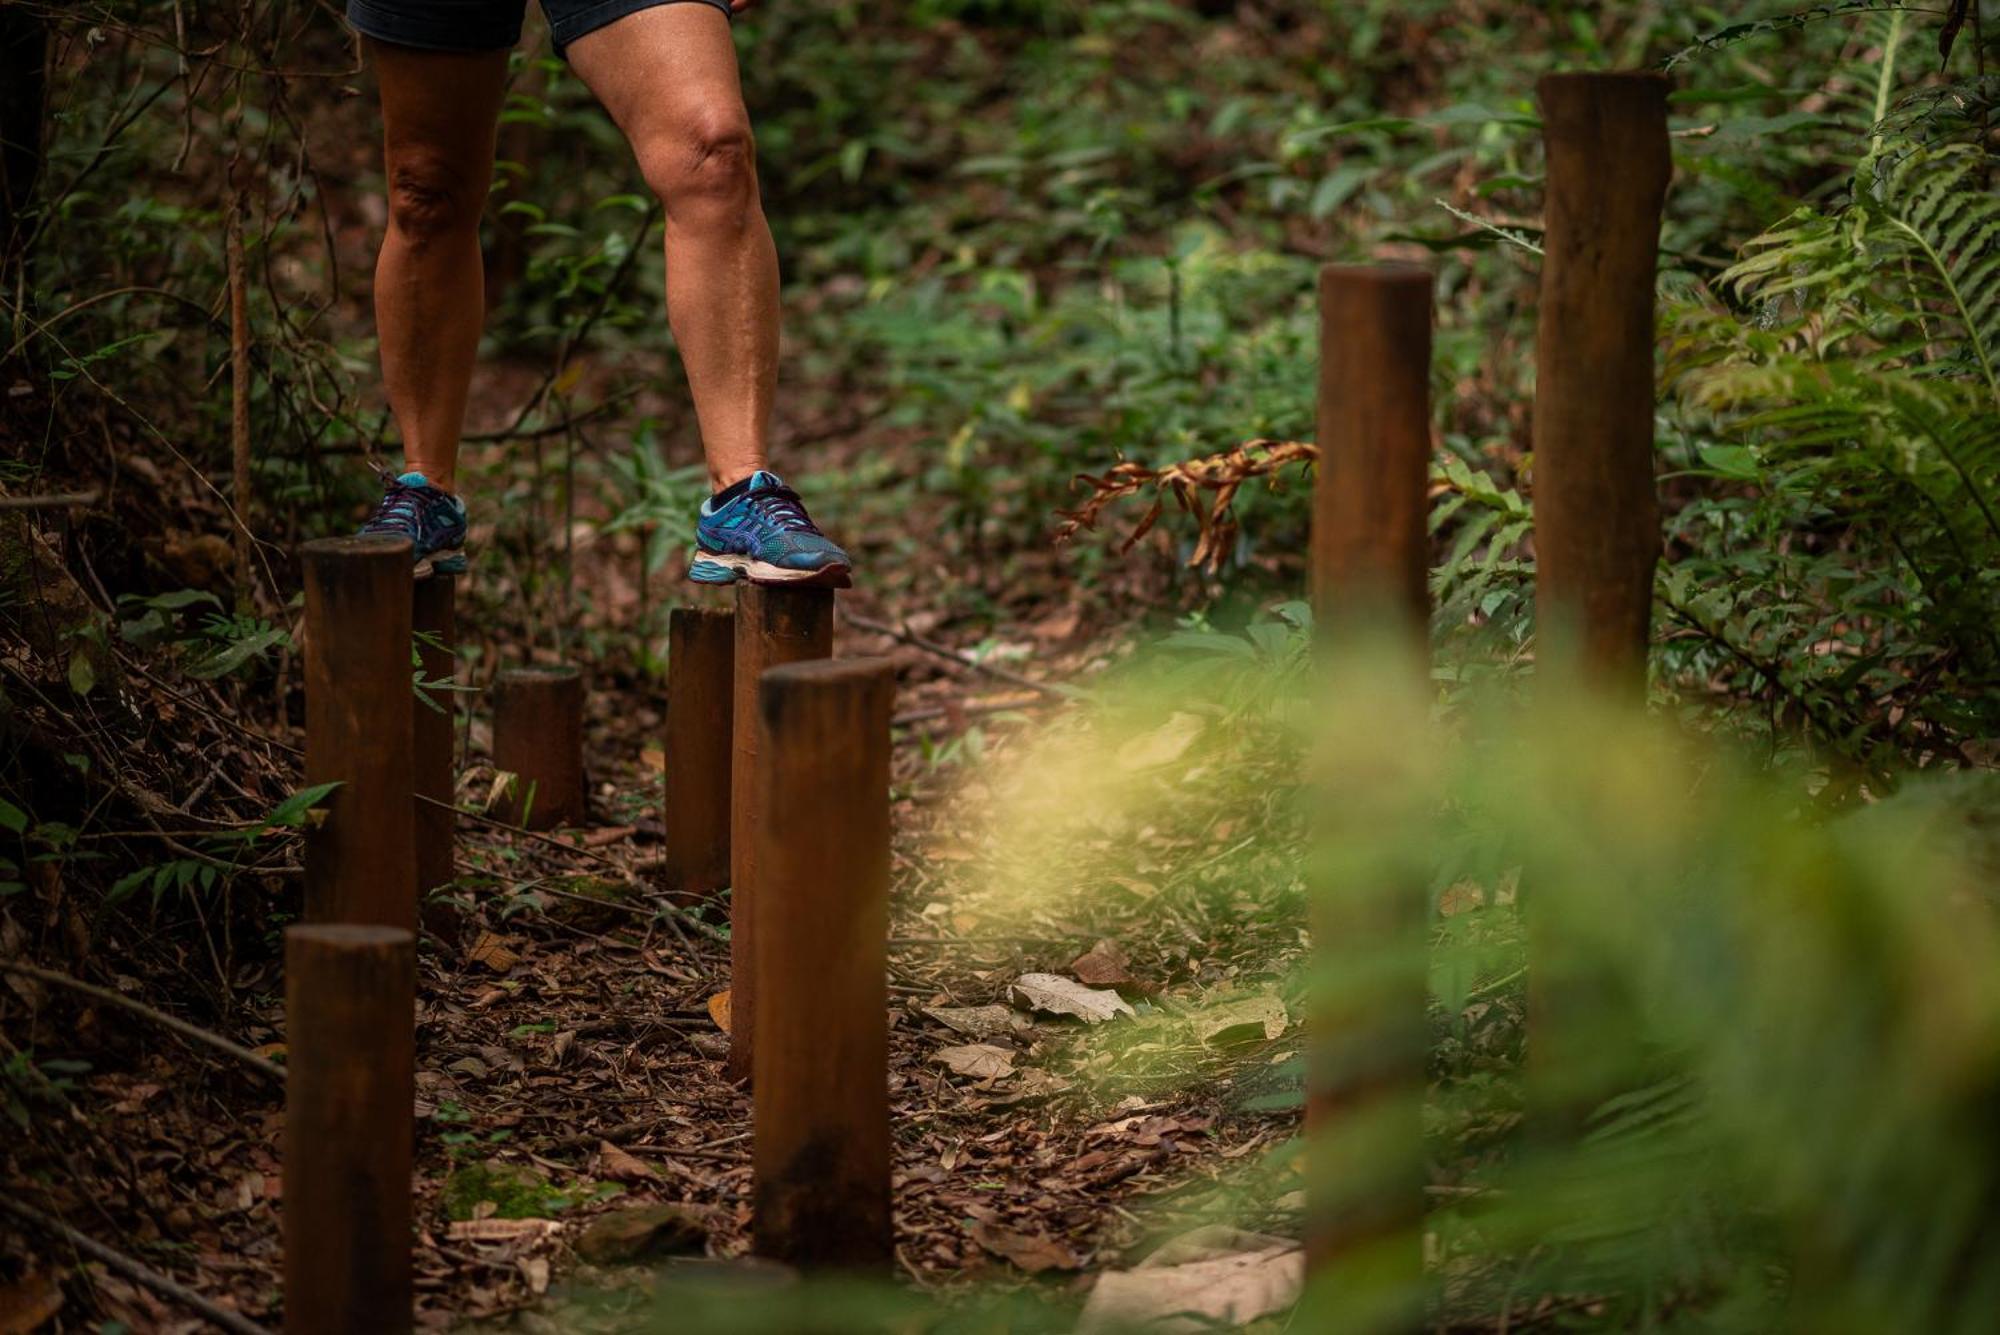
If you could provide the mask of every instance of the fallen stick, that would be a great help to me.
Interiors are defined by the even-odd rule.
[[[276,1335],[267,1328],[213,1302],[165,1275],[124,1254],[81,1233],[62,1222],[16,1200],[0,1195],[0,1209],[62,1238],[72,1246],[131,1279],[140,1283],[198,1313],[213,1324],[238,1335]]]
[[[195,1043],[206,1046],[258,1071],[281,1086],[285,1081],[285,1070],[277,1064],[223,1037],[106,988],[80,980],[65,974],[16,961],[0,960],[0,970],[16,973],[47,984],[68,989],[143,1016]]]
[[[1082,694],[1077,688],[1040,682],[1007,668],[987,662],[970,654],[927,639],[907,629],[860,615],[842,608],[841,615],[850,624],[861,630],[885,635],[967,668],[982,672],[1041,694],[1065,700],[1072,699]]]
[[[97,503],[101,497],[101,491],[93,489],[86,491],[41,495],[0,497],[0,510],[37,510],[86,507]]]

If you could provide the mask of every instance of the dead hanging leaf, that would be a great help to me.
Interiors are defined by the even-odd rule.
[[[39,1271],[0,1289],[0,1335],[29,1335],[58,1313],[65,1303],[61,1287],[48,1271]]]
[[[1116,943],[1107,939],[1100,940],[1070,964],[1070,971],[1080,982],[1095,987],[1116,987],[1133,985],[1136,981],[1129,971],[1129,959]]]
[[[1133,771],[1172,764],[1185,753],[1204,728],[1205,722],[1201,715],[1180,711],[1172,714],[1159,728],[1125,743],[1117,752],[1116,762],[1122,770]]]
[[[507,939],[492,931],[483,931],[465,955],[468,963],[481,965],[497,973],[507,973],[519,962],[519,955],[511,946]]]
[[[608,1141],[601,1141],[598,1153],[598,1171],[601,1176],[617,1180],[629,1182],[657,1180],[658,1175],[652,1167],[633,1155]]]
[[[714,1024],[726,1035],[731,1032],[731,1006],[730,991],[726,989],[711,996],[707,1002],[707,1010]]]
[[[1013,994],[1028,1008],[1045,1013],[1074,1016],[1089,1024],[1103,1023],[1121,1013],[1135,1017],[1137,1012],[1114,991],[1093,989],[1057,975],[1042,973],[1031,973],[1020,976],[1013,985]]]
[[[995,1223],[980,1221],[970,1226],[970,1235],[982,1248],[1009,1261],[1027,1273],[1038,1273],[1050,1269],[1073,1270],[1080,1267],[1081,1261],[1068,1247],[1043,1235],[1026,1233]]]
[[[1287,1011],[1281,1001],[1272,997],[1249,997],[1206,1008],[1195,1017],[1196,1032],[1203,1043],[1217,1046],[1276,1039],[1284,1033],[1288,1023]]]
[[[945,1065],[956,1074],[984,1080],[996,1079],[1013,1074],[1013,1054],[1007,1049],[985,1043],[941,1048],[934,1054],[935,1060]]]
[[[979,1007],[926,1007],[924,1013],[946,1027],[974,1038],[984,1038],[1012,1031],[1028,1023],[1009,1006],[993,1004]]]

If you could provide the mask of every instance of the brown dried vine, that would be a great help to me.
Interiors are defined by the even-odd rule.
[[[1112,505],[1151,487],[1155,499],[1118,550],[1127,552],[1150,531],[1162,515],[1169,493],[1184,512],[1194,516],[1198,526],[1197,542],[1185,565],[1214,572],[1234,549],[1239,531],[1230,509],[1242,483],[1257,477],[1273,476],[1288,465],[1317,461],[1318,449],[1312,442],[1259,439],[1248,440],[1226,451],[1155,468],[1124,459],[1101,474],[1079,474],[1074,481],[1090,488],[1090,493],[1076,509],[1059,511],[1062,521],[1055,534],[1057,542],[1068,541],[1080,530],[1094,528],[1099,517]]]

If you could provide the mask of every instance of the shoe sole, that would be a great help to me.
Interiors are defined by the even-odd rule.
[[[440,551],[419,559],[413,564],[413,579],[417,581],[427,580],[435,575],[459,576],[466,572],[469,564],[463,551]]]
[[[799,570],[783,567],[738,554],[720,554],[698,549],[695,566],[690,568],[690,576],[697,582],[722,584],[746,581],[754,584],[770,586],[852,588],[850,566],[836,563],[814,570]],[[728,579],[717,579],[695,572],[702,563],[728,571]]]

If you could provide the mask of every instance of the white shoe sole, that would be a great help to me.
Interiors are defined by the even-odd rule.
[[[735,571],[737,577],[756,584],[822,586],[840,588],[851,587],[850,568],[842,564],[834,564],[815,570],[798,570],[779,566],[739,554],[720,554],[697,549],[696,558]]]

